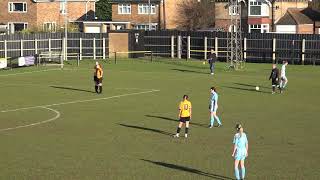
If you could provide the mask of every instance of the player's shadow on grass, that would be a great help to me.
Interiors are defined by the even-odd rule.
[[[181,69],[173,68],[175,69],[170,69],[172,70],[182,72],[192,73],[205,74],[210,74],[208,73],[207,73],[199,71],[189,70],[185,69]]]
[[[50,86],[50,87],[58,89],[61,89],[74,91],[78,91],[92,93],[96,93],[93,91],[83,89],[79,89],[70,87],[54,86]]]
[[[252,88],[237,87],[229,86],[224,86],[222,87],[233,89],[239,90],[248,91],[259,93],[263,93],[272,94],[270,92],[272,91],[268,92],[259,90],[261,91],[258,91]]]
[[[156,133],[163,134],[163,135],[172,136],[173,134],[171,133],[156,129],[144,127],[131,125],[121,124],[122,123],[118,124],[124,127],[138,129],[142,130],[149,131]]]
[[[177,165],[169,163],[155,161],[144,159],[140,159],[140,160],[151,163],[156,165],[161,166],[172,169],[183,171],[196,174],[199,175],[209,177],[214,179],[223,180],[233,180],[233,178],[228,177],[211,173],[206,172],[196,169],[179,165]]]
[[[255,85],[248,84],[242,83],[233,83],[237,85],[250,87],[254,88],[257,86]],[[260,88],[264,88],[268,89],[268,87],[263,86],[259,86]]]
[[[171,118],[160,116],[148,115],[144,115],[147,117],[161,119],[168,121],[179,122],[179,120]],[[194,125],[202,127],[208,127],[208,125],[197,123],[195,123],[191,120],[190,124],[193,125]]]

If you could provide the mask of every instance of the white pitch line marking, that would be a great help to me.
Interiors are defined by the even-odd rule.
[[[23,128],[35,126],[39,125],[53,121],[54,121],[60,117],[61,115],[59,111],[46,107],[40,107],[38,108],[43,108],[53,112],[56,113],[56,116],[47,120],[42,121],[35,123],[24,125],[14,127],[10,128],[0,129],[0,132],[12,130]]]
[[[65,102],[52,104],[44,105],[34,106],[22,108],[5,110],[1,111],[2,113],[18,111],[23,110],[33,109],[38,108],[43,108],[55,106],[70,104],[73,104],[87,102],[97,101],[110,99],[123,97],[128,96],[143,94],[157,92],[161,90],[157,90],[153,89],[153,90],[146,91],[134,93],[123,94],[114,96],[107,97],[101,98],[90,99],[84,100],[80,100]]]
[[[19,73],[8,74],[0,75],[0,77],[15,76],[15,75],[28,74],[36,73],[41,72],[53,71],[58,70],[62,70],[60,69],[50,69],[46,70],[34,71],[23,72]]]

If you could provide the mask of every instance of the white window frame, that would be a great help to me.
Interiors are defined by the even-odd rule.
[[[56,32],[57,28],[57,26],[56,22],[44,22],[43,25],[43,30],[49,32]],[[53,24],[53,26],[55,28],[51,29],[46,29],[46,25],[49,24],[51,24],[51,28]]]
[[[28,29],[28,23],[26,22],[9,22],[7,23],[8,27],[8,31],[9,33],[13,33],[16,32],[15,29],[12,30],[13,27],[14,29],[14,24],[24,24],[24,30],[27,29]]]
[[[127,3],[120,3],[122,4],[118,4],[118,14],[131,14],[132,9],[131,4]],[[127,9],[125,13],[124,11],[125,7]]]
[[[62,1],[60,3],[60,7],[59,11],[60,9],[60,14],[64,14],[63,15],[67,13],[66,8],[66,2]]]
[[[150,4],[150,7],[149,6],[149,4],[145,4],[146,3],[142,4],[138,4],[138,14],[149,14],[149,8],[150,8],[151,11],[150,14],[156,14],[156,5],[154,4]]]
[[[234,15],[239,15],[239,12],[237,12],[236,6],[229,6],[229,13],[230,17],[231,15],[236,16]]]
[[[13,13],[26,13],[28,8],[27,7],[27,2],[8,2],[8,12]],[[14,11],[13,7],[15,3],[16,4],[19,3],[23,4],[23,11]]]
[[[233,27],[233,31],[236,32],[237,32],[237,30],[236,25],[229,25],[228,32],[231,32],[232,31],[232,27]]]
[[[269,8],[270,8],[268,4],[267,3],[260,0],[249,0],[248,5],[249,3],[248,11],[248,15],[251,16],[269,16],[270,12],[269,13]],[[259,15],[251,14],[251,10],[252,6],[259,7],[260,7],[260,13]]]
[[[134,29],[141,30],[147,30],[145,31],[149,30],[149,25],[150,24],[136,24],[134,27]],[[151,23],[151,29],[150,30],[157,30],[158,26],[158,24],[156,23]],[[141,27],[145,27],[143,28],[139,28],[139,26]]]
[[[269,31],[270,25],[268,24],[249,24],[248,26],[249,33],[251,33],[251,30],[256,29],[256,30],[260,30],[260,33],[269,33]]]

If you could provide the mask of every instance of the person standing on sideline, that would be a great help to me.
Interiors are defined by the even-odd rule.
[[[189,98],[188,95],[184,95],[182,100],[179,105],[179,115],[178,113],[179,119],[179,124],[177,128],[176,135],[173,136],[175,137],[179,137],[180,131],[182,127],[183,124],[185,124],[185,137],[186,139],[188,135],[189,125],[189,121],[191,120],[192,114],[192,107],[191,102],[187,99]]]
[[[288,61],[283,61],[283,64],[281,70],[280,85],[280,92],[282,92],[285,88],[288,82],[288,80],[286,76],[286,66],[288,65]]]
[[[215,75],[214,74],[215,63],[217,59],[216,54],[212,48],[211,51],[211,52],[209,56],[208,62],[210,66],[210,69],[211,75]]]
[[[243,132],[243,128],[241,124],[237,124],[236,126],[236,130],[237,132],[234,137],[233,142],[234,146],[232,156],[235,160],[234,162],[234,166],[235,176],[237,180],[244,180],[246,171],[245,168],[244,162],[246,157],[248,156],[248,142],[246,134]],[[240,179],[239,167],[239,163],[240,161],[241,173],[241,177]]]
[[[269,80],[272,79],[272,94],[274,94],[277,86],[278,88],[279,86],[279,71],[277,67],[276,68],[276,64],[273,64],[272,66],[272,70],[270,75]]]
[[[96,93],[101,94],[102,92],[102,85],[103,75],[103,71],[101,66],[97,61],[94,67],[94,75],[95,91]]]
[[[214,120],[217,119],[218,125],[219,128],[222,125],[220,120],[218,116],[217,117],[218,101],[218,95],[215,87],[211,87],[210,90],[210,95],[211,93],[210,100],[209,108],[210,114],[210,123],[209,128],[212,128],[214,124]]]

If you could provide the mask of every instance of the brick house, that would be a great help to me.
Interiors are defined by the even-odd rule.
[[[288,9],[299,9],[308,7],[308,0],[276,0],[272,1],[264,0],[246,0],[241,6],[241,18],[242,24],[241,24],[243,32],[256,33],[263,33],[276,32],[276,25],[279,20],[287,14]],[[231,13],[236,13],[232,8],[228,6],[228,0],[215,0],[215,28],[223,28],[227,31],[230,31],[230,21]],[[306,33],[306,31],[296,31],[302,33]],[[303,23],[311,23],[304,20]],[[281,24],[285,21],[281,20]],[[299,18],[303,20],[303,17]]]
[[[275,25],[280,19],[282,17],[286,14],[288,9],[300,8],[304,8],[308,7],[308,0],[276,0],[272,1],[256,0],[249,0],[248,3],[248,31],[249,33],[254,32],[266,33],[275,31]]]
[[[110,25],[110,29],[148,29],[149,21],[148,4],[148,0],[111,0],[112,4],[112,22],[108,22]],[[151,26],[151,30],[158,29],[174,29],[178,28],[179,23],[182,17],[178,14],[180,7],[181,3],[185,0],[150,0],[151,4],[150,22]],[[198,2],[200,0],[193,0]]]
[[[150,14],[149,11],[149,7],[148,0],[112,0],[112,22],[110,22],[110,29],[114,30],[127,29],[141,29],[148,30],[150,25],[151,30],[161,29],[162,25],[163,18],[161,17],[163,12],[163,3],[161,3],[161,0],[150,0]]]
[[[216,0],[215,3],[215,28],[219,29],[223,29],[225,31],[231,31],[231,15],[239,15],[235,8],[231,7],[229,7],[229,1],[227,0]],[[242,0],[240,4],[241,6],[241,27],[242,31],[246,32],[248,29],[247,23],[248,17],[248,12],[247,14],[248,9],[246,5]]]
[[[63,27],[65,21],[66,13],[67,11],[67,16],[68,22],[80,22],[87,19],[94,19],[95,4],[95,0],[68,0],[66,4],[63,0],[54,0],[56,1],[49,0],[0,0],[0,24],[7,25],[7,29],[9,33],[12,33],[26,29],[35,29],[49,31],[56,31],[62,27]]]

